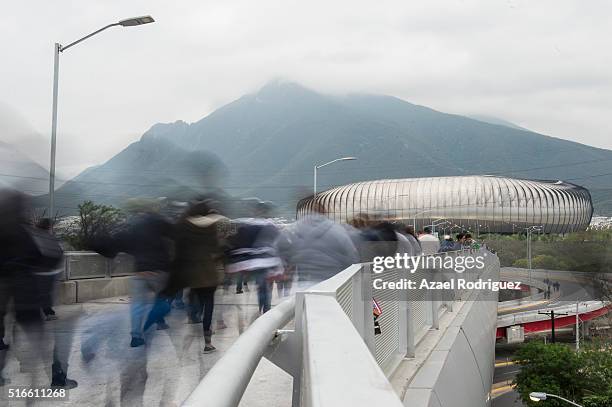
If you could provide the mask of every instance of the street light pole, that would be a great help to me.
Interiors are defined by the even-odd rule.
[[[528,264],[528,268],[530,272],[530,277],[531,275],[532,264],[531,249],[531,233],[530,229],[527,229],[527,248]]]
[[[433,208],[431,209],[425,210],[414,214],[413,217],[413,227],[415,234],[416,232],[416,217],[419,215],[430,212],[436,209],[437,208]]]
[[[317,193],[317,168],[318,168],[315,164],[314,168],[314,172],[313,189],[313,195],[314,199],[316,199]]]
[[[59,59],[60,53],[77,44],[111,27],[118,26],[128,27],[152,23],[155,21],[151,16],[141,16],[125,19],[105,26],[65,46],[58,43],[54,43],[54,64],[53,87],[52,116],[51,143],[49,178],[49,211],[48,216],[51,220],[52,227],[55,220],[55,183],[56,161],[57,114],[58,104]]]
[[[54,188],[55,180],[56,143],[57,119],[58,95],[59,56],[61,50],[61,45],[58,43],[54,43],[54,69],[53,90],[52,113],[51,149],[50,156],[49,196],[49,211],[48,216],[51,221],[52,226],[55,222],[55,186]]]
[[[527,247],[528,267],[529,279],[531,282],[532,278],[532,247],[531,236],[533,231],[540,231],[542,227],[535,226],[531,226],[527,228],[525,228],[527,233]]]
[[[358,158],[354,157],[341,157],[343,158],[338,158],[323,164],[319,165],[314,165],[314,171],[313,192],[313,200],[316,200],[317,192],[317,171],[318,169],[332,164],[336,162],[343,161],[355,160]]]

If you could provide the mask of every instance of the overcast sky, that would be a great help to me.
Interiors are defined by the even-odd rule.
[[[323,92],[364,92],[388,94],[445,112],[495,116],[542,133],[608,149],[612,148],[612,2],[605,0],[543,0],[356,1],[207,1],[115,0],[95,1],[40,0],[3,2],[0,8],[0,43],[3,52],[0,67],[0,140],[11,141],[28,133],[39,133],[38,152],[28,144],[31,155],[47,160],[50,130],[53,42],[68,43],[104,25],[133,15],[151,14],[158,22],[134,28],[115,27],[61,54],[58,152],[58,167],[69,176],[89,165],[102,163],[136,139],[154,123],[179,120],[196,121],[222,105],[256,89],[273,78],[289,79]]]

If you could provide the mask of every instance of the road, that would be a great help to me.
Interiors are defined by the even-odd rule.
[[[493,381],[494,384],[492,392],[492,407],[520,407],[524,406],[520,400],[517,392],[512,389],[511,383],[515,376],[519,371],[519,367],[511,361],[512,359],[512,352],[507,349],[498,349]]]
[[[525,405],[520,401],[519,396],[517,392],[513,390],[508,392],[500,395],[492,400],[492,407],[525,407]]]
[[[545,309],[566,305],[572,303],[595,300],[600,299],[592,286],[583,281],[578,281],[568,273],[560,272],[550,272],[547,277],[553,282],[558,282],[560,285],[559,292],[556,296],[553,290],[551,300],[534,301],[534,305],[523,304],[519,306],[505,309],[498,314],[503,315],[519,312],[524,312],[532,310]],[[536,278],[543,282],[543,278]]]

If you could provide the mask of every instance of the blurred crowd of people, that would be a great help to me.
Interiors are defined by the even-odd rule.
[[[460,249],[475,244],[469,234],[459,234],[456,241],[447,235],[442,242],[427,228],[416,233],[411,226],[370,217],[366,214],[359,215],[347,224],[336,223],[325,216],[325,207],[318,205],[312,214],[291,224],[280,224],[272,220],[272,204],[260,201],[254,202],[247,217],[228,219],[221,203],[212,198],[202,197],[188,205],[178,217],[172,219],[162,215],[157,201],[149,199],[130,199],[125,208],[129,214],[126,223],[112,233],[96,236],[90,243],[90,248],[110,259],[121,253],[127,253],[134,257],[134,274],[130,280],[130,346],[136,348],[146,344],[145,333],[153,328],[162,330],[170,328],[165,319],[172,308],[185,308],[188,322],[202,325],[205,353],[214,352],[212,324],[216,290],[221,287],[226,291],[235,286],[235,294],[242,294],[250,285],[256,288],[259,316],[271,309],[272,289],[276,285],[279,297],[289,295],[295,285],[303,288],[329,278],[352,264],[371,261],[373,257],[406,253],[410,255],[430,254]],[[12,300],[15,322],[24,336],[14,335],[12,340],[36,343],[45,332],[41,324],[46,319],[57,318],[52,307],[55,276],[62,257],[62,248],[51,232],[52,225],[50,219],[40,219],[34,227],[28,216],[28,208],[24,195],[4,190],[0,195],[0,315],[0,372],[4,365],[5,355],[10,345],[4,342],[4,320]],[[72,337],[63,330],[63,335],[56,335],[51,359],[51,386],[75,387],[78,383],[67,378],[69,352],[72,342]],[[218,318],[216,329],[225,329],[223,319]],[[84,358],[93,352],[83,352]],[[41,352],[39,358],[49,357]]]

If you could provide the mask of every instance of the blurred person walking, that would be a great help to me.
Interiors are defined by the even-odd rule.
[[[438,238],[433,235],[431,228],[425,227],[422,232],[421,230],[418,235],[418,240],[420,241],[423,252],[426,255],[438,253],[440,246],[440,242]]]
[[[54,339],[53,346],[52,385],[72,388],[78,386],[75,380],[67,379],[68,363],[73,341],[73,331],[78,315],[68,313],[62,320],[50,324]],[[46,321],[54,321],[58,319],[52,307],[57,276],[62,270],[57,268],[59,261],[46,261],[33,269],[37,285],[41,308]],[[59,241],[51,231],[52,221],[48,218],[40,218],[31,232],[34,241],[43,257],[59,259],[63,256]]]
[[[420,255],[422,251],[418,240],[411,235],[406,233],[406,226],[401,223],[392,223],[394,228],[397,242],[397,252],[401,254],[407,254],[411,256],[415,256]]]
[[[220,230],[223,223],[227,222],[227,218],[219,214],[212,200],[205,200],[193,204],[183,215],[177,224],[175,268],[171,288],[178,288],[189,287],[192,295],[197,298],[197,304],[190,304],[191,319],[198,314],[202,315],[203,332],[205,341],[204,353],[209,353],[217,350],[212,344],[212,332],[211,328],[214,306],[214,297],[217,286],[222,283],[222,276],[217,266],[221,258],[221,239]]]
[[[400,230],[401,234],[407,239],[410,245],[412,255],[418,255],[422,254],[422,247],[420,242],[412,226],[408,225]]]
[[[455,243],[451,235],[445,235],[443,240],[440,246],[439,253],[453,251],[455,250]]]
[[[285,270],[277,252],[276,242],[280,235],[278,228],[267,218],[270,213],[270,205],[264,202],[257,202],[254,209],[255,218],[245,218],[233,220],[237,225],[237,232],[228,237],[226,254],[227,258],[226,272],[230,274],[243,274],[254,278],[257,285],[258,307],[260,315],[271,309],[271,280],[282,275]]]
[[[32,385],[37,385],[37,378],[40,374],[36,361],[41,360],[44,364],[46,346],[45,331],[41,316],[42,298],[51,298],[50,288],[44,285],[42,290],[37,274],[48,274],[57,267],[63,255],[62,250],[56,238],[46,231],[42,232],[28,225],[26,220],[27,212],[26,197],[19,192],[6,190],[0,192],[0,257],[0,336],[5,336],[4,319],[9,301],[13,299],[15,316],[14,339],[17,344],[13,348],[20,363],[22,372],[31,373]],[[77,386],[77,382],[67,378],[69,348],[71,346],[72,332],[59,336],[55,331],[51,375],[51,386],[73,388]],[[4,367],[8,346],[2,342],[4,350],[0,356],[0,373]],[[0,384],[4,383],[4,379],[0,378]]]
[[[148,199],[135,198],[127,201],[126,210],[131,214],[125,226],[111,237],[99,237],[95,245],[96,251],[107,257],[114,257],[120,252],[128,253],[134,257],[135,267],[135,273],[130,280],[131,347],[137,347],[145,344],[144,333],[144,327],[145,319],[152,309],[158,295],[166,286],[171,258],[170,253],[170,244],[174,236],[174,227],[168,220],[158,213],[158,206],[156,201]]]
[[[57,319],[55,312],[52,307],[53,303],[53,293],[57,275],[61,270],[49,270],[35,273],[37,277],[41,299],[42,311],[45,317],[45,320],[49,321]],[[51,235],[51,220],[45,217],[40,219],[36,224],[36,228],[44,233]]]
[[[296,267],[300,283],[308,285],[327,279],[353,264],[360,262],[360,256],[350,235],[344,227],[332,221],[325,216],[325,209],[322,205],[317,203],[315,208],[316,212],[298,221],[293,228],[292,243],[281,256],[286,259],[289,264]]]
[[[361,262],[371,262],[375,256],[395,256],[396,253],[411,249],[406,245],[407,241],[401,241],[402,236],[396,230],[395,226],[389,222],[379,220],[371,219],[366,226],[361,232],[361,247],[358,247],[361,257]]]
[[[461,232],[456,235],[456,240],[454,244],[454,251],[458,251],[463,249],[463,244],[465,240],[465,233]]]

